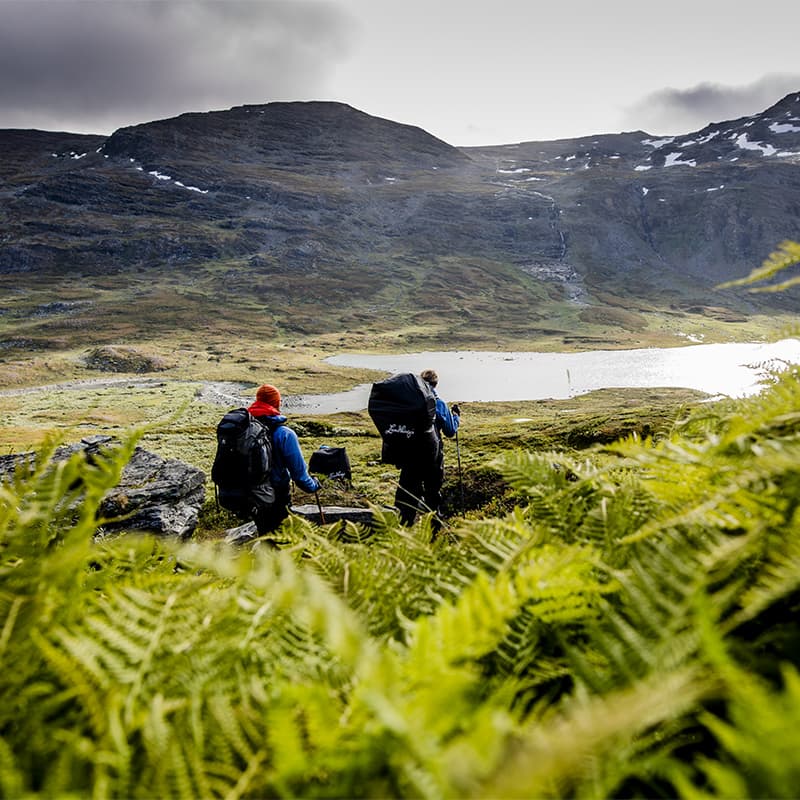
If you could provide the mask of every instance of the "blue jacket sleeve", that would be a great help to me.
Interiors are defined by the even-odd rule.
[[[436,417],[437,425],[444,435],[448,437],[453,437],[456,433],[460,423],[460,419],[458,415],[452,413],[445,402],[441,399],[437,397],[436,402]]]
[[[296,433],[290,428],[283,426],[275,431],[272,442],[280,448],[283,459],[291,477],[297,486],[309,493],[317,491],[320,487],[319,482],[308,473],[306,463],[302,454]]]

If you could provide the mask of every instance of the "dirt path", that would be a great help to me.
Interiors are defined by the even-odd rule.
[[[231,407],[240,406],[248,406],[253,400],[252,390],[245,384],[226,382],[209,382],[198,382],[198,388],[196,395],[198,400],[214,405]],[[250,396],[245,396],[249,390]]]
[[[40,392],[98,390],[120,388],[145,388],[163,386],[169,383],[196,386],[196,399],[213,405],[226,406],[247,405],[253,400],[245,396],[249,389],[248,385],[239,383],[204,381],[170,381],[159,378],[120,378],[101,378],[66,382],[39,386],[0,390],[0,396],[15,396],[35,394]]]

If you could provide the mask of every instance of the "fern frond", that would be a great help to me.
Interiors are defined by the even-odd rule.
[[[694,669],[653,677],[624,691],[600,697],[577,698],[557,717],[539,724],[532,724],[508,746],[493,775],[481,784],[474,796],[513,798],[581,796],[614,796],[622,776],[615,769],[606,774],[603,766],[615,754],[653,726],[665,723],[691,711],[701,700],[715,692],[714,684]]]
[[[395,515],[390,523],[364,543],[345,543],[327,538],[324,534],[310,533],[305,540],[304,551],[305,558],[367,623],[371,634],[377,636],[402,636],[401,618],[412,619],[431,612],[446,598],[452,596],[460,587],[452,585],[460,580],[453,575],[454,554],[451,548],[432,544],[420,525],[410,531],[400,526]]]
[[[791,603],[800,589],[800,548],[795,527],[787,529],[777,527],[765,532],[759,531],[738,539],[729,547],[731,554],[726,564],[725,553],[712,568],[731,576],[730,583],[738,576],[738,585],[728,605],[732,612],[720,624],[722,630],[727,634],[731,633],[764,615],[768,618],[772,608],[787,602]],[[763,623],[766,628],[770,627],[769,623]]]
[[[454,665],[476,661],[506,642],[510,624],[523,612],[545,623],[570,622],[580,618],[590,618],[596,614],[597,599],[610,588],[591,579],[593,567],[591,553],[581,549],[546,546],[530,554],[528,560],[515,566],[512,571],[500,573],[492,580],[482,573],[460,594],[456,601],[443,604],[433,615],[409,624],[407,669],[413,684],[434,680],[437,672],[450,670]]]
[[[715,796],[733,796],[728,793],[734,791],[736,796],[753,797],[796,798],[800,772],[796,752],[800,722],[800,677],[793,666],[784,665],[782,672],[783,684],[781,689],[772,692],[752,675],[736,669],[731,673],[728,688],[731,698],[727,720],[709,713],[701,715],[701,721],[718,740],[723,752],[718,760],[700,756],[694,764]]]
[[[88,670],[70,654],[64,652],[37,632],[33,632],[32,637],[52,671],[54,679],[63,687],[67,687],[67,691],[58,695],[57,700],[62,706],[77,700],[86,710],[88,724],[94,735],[99,738],[105,734],[107,723],[103,684],[98,685],[95,672]]]
[[[720,284],[715,288],[724,289],[739,286],[750,286],[755,283],[771,279],[780,272],[800,262],[800,243],[790,240],[786,240],[779,245],[778,250],[774,251],[763,263],[761,267],[752,270],[748,276]],[[800,279],[794,278],[777,285],[751,289],[751,291],[782,291],[790,286],[797,284]]]
[[[4,797],[12,798],[24,796],[24,790],[25,782],[19,768],[13,751],[4,737],[0,737],[0,793]]]

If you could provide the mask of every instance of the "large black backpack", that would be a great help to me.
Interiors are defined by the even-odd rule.
[[[345,447],[339,447],[327,445],[322,445],[311,454],[308,464],[308,472],[326,475],[333,479],[338,479],[350,482],[352,478],[352,472],[350,462]]]
[[[270,481],[270,472],[272,465],[272,450],[270,434],[268,428],[251,415],[247,408],[237,408],[226,413],[217,425],[217,448],[211,472],[219,505],[245,519],[251,519],[257,508],[274,502],[275,494]]]
[[[368,405],[368,412],[382,437],[382,462],[401,467],[418,460],[435,458],[438,452],[439,440],[435,430],[436,398],[427,382],[412,373],[400,373],[372,385]]]

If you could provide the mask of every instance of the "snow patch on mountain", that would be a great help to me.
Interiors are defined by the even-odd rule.
[[[770,130],[777,134],[787,133],[792,132],[796,132],[800,133],[800,127],[792,125],[791,123],[772,123],[769,127]]]
[[[675,137],[666,137],[668,138],[656,139],[658,140],[646,139],[641,141],[642,144],[653,147],[655,150],[675,141]]]
[[[766,156],[775,155],[778,151],[773,145],[754,141],[752,142],[748,140],[748,135],[745,133],[739,135],[736,139],[736,146],[745,150],[759,150]]]
[[[682,165],[696,167],[696,160],[679,160],[682,154],[679,152],[671,152],[665,158],[664,167],[668,167],[678,165]]]
[[[175,186],[179,188],[201,194],[208,194],[209,190],[200,188],[193,185],[187,185],[181,181],[173,178],[171,176],[156,170],[151,170],[146,173],[157,179],[155,180],[170,182]],[[136,165],[136,158],[129,158],[128,160],[138,172],[144,172],[144,168],[140,165]]]

